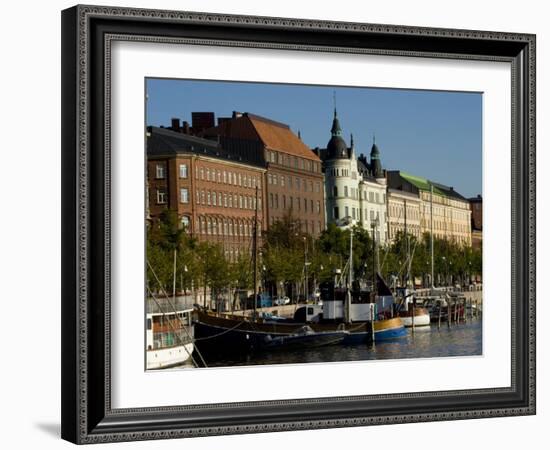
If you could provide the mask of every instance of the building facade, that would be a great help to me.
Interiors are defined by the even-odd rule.
[[[483,219],[483,201],[481,195],[477,195],[477,197],[470,198],[469,201],[472,217],[471,215],[472,238],[472,246],[478,249],[482,248],[482,241]]]
[[[471,246],[471,213],[469,201],[451,187],[400,171],[387,171],[388,185],[389,189],[410,193],[418,196],[420,203],[420,233],[430,233],[433,219],[433,233],[435,237],[452,241],[462,245]]]
[[[399,233],[404,233],[412,235],[419,239],[422,237],[421,216],[421,202],[418,195],[410,192],[388,188],[387,193],[387,214],[388,240],[393,241]]]
[[[353,137],[350,138],[350,148],[345,142],[339,120],[335,109],[331,132],[331,137],[325,149],[315,149],[323,162],[325,177],[326,211],[327,223],[333,223],[339,226],[346,226],[351,222],[358,224],[370,231],[374,230],[377,242],[384,244],[387,239],[386,181],[380,158],[380,151],[374,142],[370,154],[370,164],[364,155],[357,157]]]
[[[258,230],[259,238],[266,225],[265,196],[265,168],[237,161],[216,142],[160,128],[150,127],[147,134],[147,155],[148,215],[153,221],[161,215],[164,210],[169,209],[176,212],[182,226],[199,240],[217,243],[223,247],[228,260],[234,261],[244,252],[249,252],[252,244],[256,211],[256,203],[258,208]]]
[[[262,165],[265,169],[266,220],[268,226],[290,214],[299,221],[303,232],[317,236],[325,227],[325,203],[323,186],[324,180],[320,159],[297,135],[293,133],[288,125],[266,118],[249,113],[240,113],[234,112],[232,118],[220,118],[217,126],[206,130],[202,134],[205,138],[217,140],[229,151],[243,160]]]

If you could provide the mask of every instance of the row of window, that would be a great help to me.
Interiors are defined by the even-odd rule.
[[[363,214],[363,210],[353,207],[345,206],[343,218],[350,217],[355,220],[366,220],[370,217],[370,221],[380,220],[380,215],[379,211],[364,209],[364,216]],[[340,217],[340,208],[336,206],[333,209],[333,219],[337,221]],[[387,219],[387,215],[384,211],[384,221],[388,220]]]
[[[312,221],[304,220],[298,220],[300,227],[301,231],[307,233],[320,233],[322,230],[322,226],[321,221],[317,221],[311,220]],[[277,218],[272,216],[269,221],[269,222],[272,226],[277,220],[280,220]]]
[[[434,193],[433,198],[433,203],[436,203],[461,209],[469,209],[469,202],[453,199],[439,195]],[[421,195],[424,201],[429,202],[431,195],[429,191],[423,191]]]
[[[254,210],[256,209],[256,197],[237,194],[201,190],[196,192],[196,203],[200,205],[215,206],[230,208],[234,208]],[[262,203],[261,199],[258,199],[258,210],[262,209]]]
[[[298,211],[304,210],[302,211],[306,212],[315,213],[319,215],[321,214],[321,202],[319,201],[314,202],[312,199],[303,198],[303,203],[300,197],[295,198],[291,196],[281,195],[280,198],[278,193],[269,193],[269,204],[270,208],[275,209],[279,209],[280,206],[283,209],[294,209]],[[279,203],[279,199],[281,200]]]
[[[200,167],[195,174],[197,179],[221,183],[250,188],[261,187],[261,180],[260,176],[251,176],[247,174],[243,174],[236,172]],[[156,164],[155,175],[157,179],[165,179],[167,175],[165,162],[160,162]],[[189,177],[188,164],[182,163],[179,166],[179,179],[185,179]]]
[[[199,217],[198,222],[198,233],[206,235],[232,236],[241,237],[249,237],[253,236],[254,228],[254,223],[250,221],[234,219],[225,219],[205,217]],[[258,236],[261,236],[261,227],[259,223],[258,230]]]
[[[455,220],[459,220],[468,221],[471,214],[469,210],[463,211],[458,211],[454,209],[450,209],[447,207],[443,207],[435,205],[430,206],[430,204],[423,204],[423,210],[425,215],[430,215],[430,209],[432,210],[433,216],[451,217]]]
[[[386,203],[386,196],[384,193],[380,194],[379,192],[368,191],[368,201],[371,203]],[[343,197],[359,200],[359,188],[348,188],[348,186],[344,186]],[[333,197],[337,198],[339,195],[339,191],[337,186],[333,186]],[[362,200],[367,200],[367,191],[362,191]]]
[[[335,168],[334,169],[330,169],[327,174],[328,176],[337,177],[349,177],[350,173],[349,169],[345,169]],[[351,175],[352,175],[352,179],[357,179],[357,172],[353,171]]]
[[[471,229],[469,224],[457,223],[449,223],[444,221],[434,220],[433,223],[433,227],[434,231],[440,230],[438,231],[461,233],[470,233]],[[429,219],[422,219],[421,224],[424,228],[429,228],[431,225]]]
[[[396,225],[389,225],[388,227],[390,235],[393,239],[399,231],[404,232],[404,226]],[[418,238],[420,238],[420,228],[417,226],[408,226],[407,229],[407,233],[412,235]]]
[[[302,190],[305,192],[313,192],[320,193],[321,191],[321,183],[319,182],[308,181],[297,177],[287,176],[268,173],[267,177],[269,185],[279,185],[282,187],[288,187],[289,189]]]
[[[214,182],[255,189],[257,187],[261,189],[261,176],[252,176],[247,174],[243,174],[239,172],[235,172],[223,170],[200,167],[196,172],[196,178],[202,180]]]
[[[405,212],[404,205],[395,205],[390,202],[389,209],[390,217],[395,217],[403,219],[405,218]],[[407,207],[407,216],[406,216],[408,220],[416,220],[420,219],[420,212],[418,208],[411,207]]]
[[[280,152],[274,151],[267,151],[268,162],[296,169],[305,170],[311,172],[319,173],[321,171],[321,167],[319,162],[313,161],[295,156],[291,156]]]

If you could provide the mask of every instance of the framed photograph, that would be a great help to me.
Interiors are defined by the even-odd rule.
[[[78,444],[535,414],[535,35],[91,6],[76,6],[62,12],[62,437]]]

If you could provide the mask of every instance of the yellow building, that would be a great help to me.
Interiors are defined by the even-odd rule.
[[[421,215],[420,208],[421,202],[419,196],[416,194],[399,190],[388,188],[387,195],[387,220],[388,236],[390,241],[394,240],[398,233],[405,232],[419,238],[422,236],[421,225]]]
[[[388,171],[388,188],[392,190],[412,194],[418,197],[420,213],[420,233],[430,232],[433,224],[433,233],[435,237],[444,239],[468,246],[472,246],[471,229],[471,213],[469,201],[451,187],[400,171]]]

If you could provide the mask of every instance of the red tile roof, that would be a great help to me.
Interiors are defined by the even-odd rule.
[[[287,125],[265,118],[251,114],[246,113],[241,116],[227,120],[216,127],[207,130],[203,133],[206,137],[220,135],[239,139],[260,140],[267,149],[283,152],[294,156],[298,156],[315,161],[320,161],[319,157],[293,133]]]

